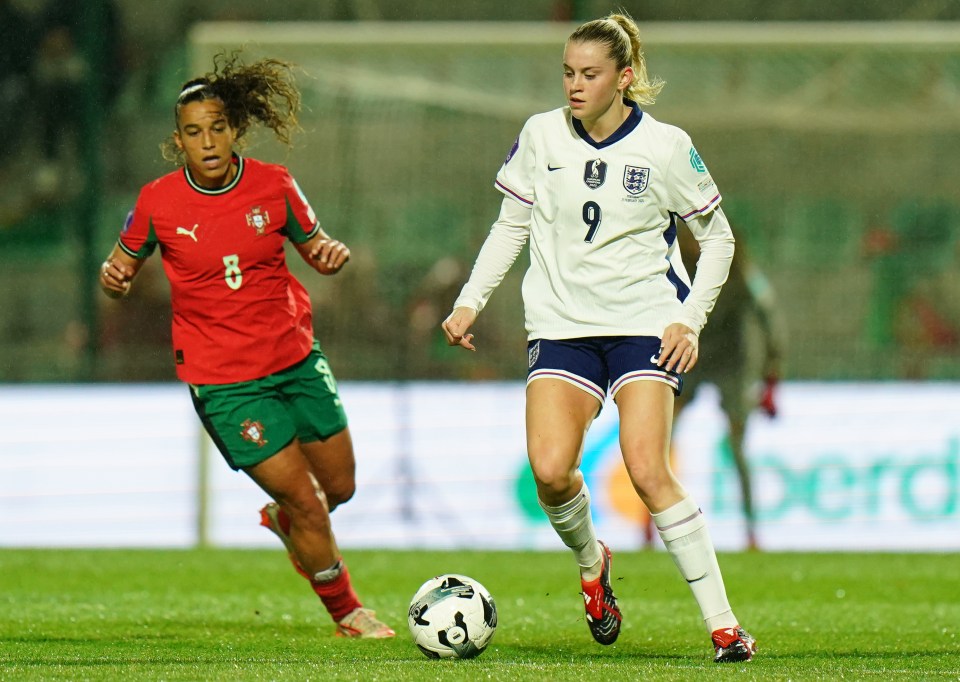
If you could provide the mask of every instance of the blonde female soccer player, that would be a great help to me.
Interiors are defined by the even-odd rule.
[[[288,63],[267,59],[246,66],[237,57],[216,59],[213,72],[184,84],[175,103],[175,130],[166,150],[183,166],[143,187],[116,244],[100,269],[100,285],[109,297],[125,296],[146,258],[159,247],[172,292],[174,360],[179,378],[189,384],[197,415],[231,468],[243,471],[273,499],[262,511],[262,523],[281,537],[298,571],[307,579],[333,619],[339,636],[381,638],[394,636],[394,631],[363,606],[355,593],[332,530],[330,511],[353,496],[355,463],[351,436],[329,363],[314,337],[309,296],[286,266],[284,245],[288,240],[320,275],[335,275],[347,263],[351,251],[324,231],[302,192],[286,168],[244,157],[237,152],[250,126],[260,123],[288,143],[300,100]]]
[[[590,511],[590,494],[578,467],[586,432],[610,392],[618,408],[621,422],[620,445],[633,486],[649,509],[669,553],[691,588],[713,642],[716,662],[749,661],[757,648],[754,640],[740,625],[729,604],[715,553],[701,510],[670,471],[668,457],[674,397],[682,389],[682,374],[694,368],[698,357],[698,336],[727,276],[734,250],[734,237],[720,206],[720,193],[687,134],[650,116],[640,108],[653,102],[663,83],[648,77],[637,26],[628,16],[616,14],[581,25],[567,40],[563,55],[563,84],[568,106],[530,117],[497,175],[496,186],[504,195],[500,212],[449,317],[441,324],[449,344],[475,351],[470,329],[492,293],[529,238],[530,262],[522,287],[528,336],[527,448],[540,502],[561,540],[572,549],[579,566],[587,621],[594,639],[605,645],[617,640],[622,617],[610,584],[611,552],[596,536]],[[677,251],[677,229],[690,229],[702,248],[695,279],[690,282]]]

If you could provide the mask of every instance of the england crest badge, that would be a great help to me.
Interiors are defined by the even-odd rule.
[[[637,195],[647,189],[650,170],[649,168],[644,168],[627,165],[624,170],[623,185],[627,192],[633,195]]]
[[[534,345],[529,348],[528,353],[528,368],[531,368],[535,365],[539,358],[540,352],[540,341],[538,340]]]

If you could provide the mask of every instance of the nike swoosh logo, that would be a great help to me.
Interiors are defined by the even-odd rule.
[[[554,171],[564,168],[565,167],[552,167],[548,162],[547,170],[551,172]]]
[[[656,355],[652,355],[650,358],[650,362],[654,364],[658,364],[659,362],[659,357]]]

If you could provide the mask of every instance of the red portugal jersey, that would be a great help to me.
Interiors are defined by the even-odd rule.
[[[197,185],[185,167],[144,185],[119,238],[119,246],[133,258],[146,259],[159,245],[164,269],[171,284],[174,353],[179,379],[192,384],[224,384],[260,378],[295,364],[307,356],[313,341],[311,307],[307,291],[290,273],[285,262],[284,240],[303,244],[320,230],[315,214],[286,168],[234,155],[238,173],[228,186],[213,190]]]

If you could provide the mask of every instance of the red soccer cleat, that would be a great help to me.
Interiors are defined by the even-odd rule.
[[[750,661],[757,650],[756,640],[739,625],[734,627],[715,630],[712,634],[712,639],[715,649],[714,662],[720,663]]]
[[[610,575],[612,559],[612,554],[603,542],[599,542],[601,553],[602,568],[600,577],[595,580],[588,582],[581,580],[582,594],[585,603],[586,619],[592,635],[597,642],[604,645],[608,645],[615,642],[619,634],[622,619],[622,615],[613,592],[610,582]]]

